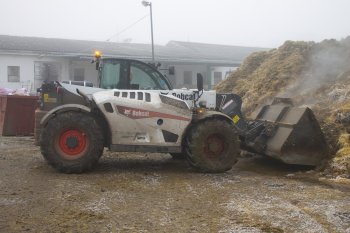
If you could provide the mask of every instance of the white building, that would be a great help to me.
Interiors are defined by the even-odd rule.
[[[4,87],[14,89],[24,87],[33,92],[41,85],[43,81],[82,80],[89,81],[97,85],[97,73],[94,66],[91,62],[95,50],[101,50],[104,57],[117,57],[141,60],[147,62],[151,62],[151,46],[146,44],[138,44],[90,41],[11,36],[0,35],[0,87]],[[238,67],[246,56],[255,51],[267,50],[262,48],[217,45],[198,43],[171,41],[165,46],[155,45],[155,60],[161,64],[160,70],[167,75],[173,86],[179,88],[184,87],[191,88],[195,87],[196,81],[196,73],[201,73],[205,78],[205,88],[210,89],[217,83],[226,77],[228,73],[232,71]]]

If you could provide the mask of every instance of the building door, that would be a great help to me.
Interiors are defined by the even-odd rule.
[[[214,72],[214,85],[215,85],[222,81],[222,72]]]
[[[183,81],[184,87],[191,89],[189,88],[193,88],[193,84],[192,71],[184,71],[184,83]]]
[[[34,62],[34,84],[35,90],[41,86],[43,82],[58,81],[60,80],[61,76],[61,71],[62,67],[61,63],[55,62]]]

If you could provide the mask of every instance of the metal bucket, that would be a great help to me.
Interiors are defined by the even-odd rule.
[[[319,124],[310,108],[306,107],[293,107],[289,99],[276,98],[272,104],[264,106],[258,114],[255,120],[259,122],[271,123],[274,127],[274,133],[266,140],[266,147],[264,154],[280,160],[288,164],[312,165],[315,166],[321,163],[321,161],[329,155],[329,149]]]

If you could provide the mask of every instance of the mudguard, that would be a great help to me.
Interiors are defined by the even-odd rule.
[[[40,124],[41,126],[45,126],[49,120],[57,114],[60,113],[70,111],[74,111],[90,113],[91,111],[91,109],[83,105],[77,104],[65,104],[67,105],[62,105],[55,108],[46,113],[42,119],[41,118]]]
[[[226,120],[233,123],[231,124],[235,124],[234,123],[231,118],[227,115],[221,112],[216,111],[204,110],[203,108],[203,112],[198,112],[197,110],[198,113],[194,115],[194,117],[193,121],[200,121],[209,118],[221,118]]]

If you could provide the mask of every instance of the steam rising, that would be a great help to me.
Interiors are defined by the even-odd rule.
[[[218,92],[232,92],[240,95],[243,100],[243,109],[246,116],[253,116],[254,111],[259,112],[259,108],[270,103],[274,97],[279,96],[292,98],[295,106],[306,106],[312,109],[320,125],[330,149],[331,154],[335,156],[329,165],[328,170],[335,174],[346,174],[350,175],[350,37],[340,41],[332,40],[326,40],[320,43],[308,42],[298,42],[288,41],[278,48],[270,51],[255,53],[249,56],[237,71],[233,73],[230,77],[217,85],[216,88]]]
[[[337,85],[341,81],[349,76],[350,68],[350,37],[349,37],[341,41],[331,40],[326,40],[318,44],[313,43],[311,46],[306,67],[296,82],[290,84],[285,91],[280,94],[284,97],[294,98],[298,96],[305,96],[308,98],[304,98],[304,103],[313,103],[317,102],[321,99],[319,95],[318,100],[311,97],[323,89],[330,89],[328,94],[326,93],[328,97],[339,99],[341,96],[343,100],[348,91],[344,91],[345,85]],[[329,88],[331,86],[334,88]],[[337,92],[342,92],[341,94]]]

